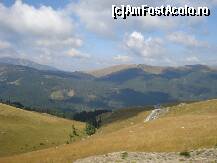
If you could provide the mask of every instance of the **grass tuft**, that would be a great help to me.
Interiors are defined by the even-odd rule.
[[[128,153],[127,152],[123,152],[121,155],[122,159],[126,159],[128,157]]]
[[[184,152],[180,152],[180,156],[189,157],[187,158],[191,157],[190,152],[186,151],[182,151]]]

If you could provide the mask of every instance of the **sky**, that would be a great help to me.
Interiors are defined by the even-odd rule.
[[[21,58],[31,60],[41,64],[49,65],[67,71],[77,71],[82,70],[86,71],[122,64],[143,64],[159,66],[176,66],[194,64],[198,64],[217,65],[217,20],[217,0],[199,0],[195,1],[189,0],[158,0],[157,2],[152,0],[92,0],[0,0],[0,57],[4,57]],[[130,17],[125,20],[120,19],[114,20],[112,17],[112,5],[120,5],[122,4],[129,4],[134,6],[147,5],[154,7],[164,5],[183,6],[186,4],[189,6],[206,6],[210,8],[212,14],[208,17],[171,17],[154,17],[150,16],[142,17]]]

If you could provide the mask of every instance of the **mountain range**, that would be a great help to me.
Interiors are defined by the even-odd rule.
[[[3,57],[1,58],[0,59],[0,63],[2,63],[14,65],[18,65],[25,66],[33,68],[40,70],[45,70],[56,71],[59,69],[50,66],[39,64],[35,62],[25,59],[17,58]]]
[[[110,110],[128,107],[151,105],[184,101],[193,101],[209,99],[217,97],[217,70],[211,67],[203,65],[188,65],[180,67],[162,67],[143,65],[122,65],[100,70],[89,72],[68,72],[52,69],[47,70],[26,65],[15,63],[17,64],[0,62],[0,98],[4,101],[8,100],[14,102],[18,102],[27,107],[42,111],[47,110],[51,110],[60,113],[68,113],[65,115],[69,116],[75,112],[85,110],[106,109]]]

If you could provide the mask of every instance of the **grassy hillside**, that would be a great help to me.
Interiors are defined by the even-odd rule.
[[[127,69],[136,67],[136,65],[132,64],[133,65],[129,65],[125,64],[127,65],[118,65],[102,69],[91,71],[86,73],[88,73],[96,77],[102,77],[116,72]]]
[[[66,143],[66,141],[69,141],[69,133],[71,132],[73,123],[78,130],[83,130],[84,124],[79,122],[66,120],[64,119],[58,118],[45,114],[41,114],[33,112],[26,111],[9,106],[0,103],[0,156],[4,156],[9,155],[20,153],[27,152],[35,150],[42,149]],[[78,131],[81,136],[84,134],[80,132],[82,131]]]
[[[208,101],[174,106],[170,107],[170,111],[165,116],[151,122],[144,123],[144,119],[149,113],[148,111],[140,110],[135,110],[135,112],[131,110],[126,110],[122,112],[112,113],[109,117],[108,115],[106,121],[111,123],[104,122],[105,126],[100,129],[97,134],[88,138],[66,146],[61,146],[57,148],[52,148],[11,157],[0,159],[0,161],[7,162],[17,162],[18,159],[21,162],[70,162],[76,159],[88,156],[101,154],[118,151],[152,151],[156,152],[167,151],[182,151],[200,148],[208,148],[216,146],[217,142],[217,100]]]
[[[101,77],[109,75],[113,73],[119,72],[120,71],[129,69],[134,68],[138,68],[146,72],[155,74],[159,74],[161,73],[169,67],[150,66],[148,65],[138,64],[140,65],[132,64],[125,64],[121,65],[118,65],[109,67],[102,69],[92,71],[88,72],[86,72],[96,77]]]

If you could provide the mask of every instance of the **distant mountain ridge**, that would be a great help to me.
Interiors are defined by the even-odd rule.
[[[110,74],[113,73],[123,70],[131,68],[135,68],[137,66],[133,64],[131,65],[118,65],[105,68],[95,70],[87,72],[88,73],[96,77],[102,77]]]
[[[207,68],[215,70],[217,69],[215,67],[211,67],[204,65],[188,65],[175,67],[169,66],[171,67],[165,66],[154,66],[143,64],[130,64],[128,65],[118,65],[105,68],[95,70],[87,72],[86,73],[90,74],[98,78],[109,76],[109,75],[117,73],[123,71],[132,69],[136,69],[141,70],[147,73],[154,74],[158,74],[158,75],[166,71],[171,70],[185,70],[195,68]]]
[[[3,63],[13,65],[17,65],[29,67],[34,68],[40,70],[56,71],[59,69],[50,66],[39,64],[35,62],[25,59],[18,58],[2,57],[4,58],[0,58],[0,63]]]
[[[199,65],[201,64],[195,65],[188,65],[175,67],[169,66],[154,66],[143,64],[134,64],[130,65],[118,65],[105,68],[92,71],[86,73],[90,74],[98,78],[103,78],[107,76],[109,76],[113,74],[116,74],[121,72],[126,71],[134,69],[134,70],[137,69],[137,70],[142,72],[142,71],[146,73],[159,75],[167,71],[172,71],[170,70],[177,71],[183,70],[196,69],[201,68],[213,70],[217,70],[215,67],[210,67],[206,65]]]
[[[123,66],[125,69],[117,69],[105,75],[97,77],[86,73],[80,72],[48,71],[35,69],[30,67],[4,64],[0,64],[0,99],[5,100],[10,100],[13,102],[19,102],[25,106],[34,108],[36,111],[38,110],[42,111],[46,109],[51,109],[52,112],[63,113],[68,117],[71,117],[76,111],[106,109],[118,109],[126,107],[135,107],[139,106],[161,104],[173,102],[190,101],[203,100],[208,99],[217,98],[217,71],[211,67],[203,65],[190,65],[179,67],[159,67],[143,65]]]
[[[159,74],[163,72],[164,70],[170,68],[168,67],[157,66],[153,66],[142,64],[131,64],[127,65],[128,64],[124,65],[118,65],[105,68],[91,71],[90,72],[86,72],[96,77],[104,77],[111,74],[126,70],[131,69],[139,69],[145,72],[151,73],[154,74]]]

